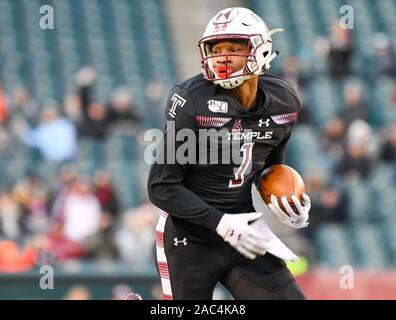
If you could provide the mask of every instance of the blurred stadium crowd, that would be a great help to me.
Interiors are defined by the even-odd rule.
[[[172,51],[172,35],[168,32],[163,0],[75,1],[48,0],[44,3],[53,5],[56,13],[54,30],[42,31],[37,26],[37,12],[44,1],[0,0],[0,239],[7,240],[0,243],[0,272],[26,270],[34,265],[30,256],[38,255],[42,261],[61,263],[70,259],[90,260],[103,259],[122,261],[135,265],[153,264],[154,259],[154,227],[158,213],[146,199],[145,182],[149,165],[143,161],[144,144],[142,136],[147,128],[162,128],[164,103],[169,88],[181,78],[176,75],[177,53]],[[251,0],[244,3],[259,14],[272,27],[283,27],[285,32],[274,37],[274,44],[282,53],[273,64],[271,72],[283,75],[299,89],[304,108],[288,148],[287,163],[302,173],[313,203],[309,228],[298,233],[312,245],[307,253],[312,265],[333,268],[345,264],[363,267],[387,268],[396,266],[396,67],[395,61],[396,37],[396,1],[349,1],[355,12],[354,29],[341,29],[338,24],[339,10],[344,1],[286,0]]]
[[[135,199],[130,193],[144,192],[144,184],[139,184],[139,171],[131,175],[128,171],[136,171],[136,159],[140,156],[137,137],[141,128],[141,120],[136,114],[129,91],[125,88],[120,88],[115,91],[111,103],[106,104],[93,99],[92,89],[96,76],[95,70],[91,67],[84,67],[76,75],[76,92],[66,98],[64,105],[57,105],[55,101],[48,102],[41,106],[31,97],[26,88],[19,88],[12,99],[4,100],[3,107],[6,115],[2,124],[2,157],[8,157],[8,166],[20,156],[23,163],[17,172],[10,172],[9,167],[3,172],[0,205],[1,237],[21,243],[29,243],[37,252],[40,258],[59,263],[68,259],[80,258],[97,259],[120,259],[138,264],[151,262],[153,254],[153,228],[157,218],[156,209],[135,194]],[[120,186],[114,183],[120,175],[125,175],[124,180],[137,178],[124,188],[128,192],[123,199]]]
[[[395,48],[396,32],[389,15],[396,12],[396,1],[302,1],[251,1],[258,14],[267,15],[269,25],[283,25],[287,31],[284,37],[279,37],[279,45],[285,47],[286,55],[281,63],[270,71],[280,73],[294,83],[299,90],[303,103],[303,111],[294,135],[288,147],[288,162],[302,173],[313,202],[310,218],[310,226],[301,233],[313,246],[313,255],[308,254],[316,266],[335,268],[348,264],[359,268],[385,269],[396,266],[395,210],[396,172],[395,152],[396,142],[396,81]],[[354,24],[348,28],[340,28],[340,7],[345,4],[354,10]]]

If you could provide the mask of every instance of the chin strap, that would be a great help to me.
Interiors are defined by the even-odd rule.
[[[249,79],[252,75],[249,74],[242,77],[239,77],[230,79],[218,80],[214,80],[213,83],[219,85],[224,88],[227,89],[234,89],[242,84],[244,81]]]

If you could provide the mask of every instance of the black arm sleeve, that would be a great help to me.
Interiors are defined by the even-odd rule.
[[[182,219],[196,225],[205,227],[214,231],[217,225],[224,213],[211,206],[190,190],[184,186],[184,178],[188,171],[188,164],[178,164],[177,159],[172,163],[173,158],[177,158],[170,155],[172,147],[168,148],[168,146],[172,141],[176,147],[184,142],[177,142],[174,137],[180,129],[187,128],[194,130],[196,133],[196,128],[194,107],[190,97],[181,87],[174,87],[169,95],[166,110],[167,125],[164,131],[164,136],[156,150],[156,158],[154,162],[151,166],[148,181],[148,192],[149,198],[152,203],[172,216]],[[167,155],[164,153],[168,149]]]
[[[273,148],[269,154],[266,159],[265,164],[262,170],[258,171],[254,178],[253,182],[258,188],[258,182],[261,174],[264,170],[272,165],[278,164],[282,164],[284,162],[286,146],[291,136],[291,130],[290,128],[289,134],[274,148]]]

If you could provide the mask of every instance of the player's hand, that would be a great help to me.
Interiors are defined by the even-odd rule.
[[[217,227],[216,230],[219,235],[239,252],[246,257],[253,260],[258,255],[264,255],[267,251],[269,247],[269,241],[271,240],[262,233],[252,228],[248,223],[262,217],[262,213],[256,212],[251,213],[231,214],[224,214]]]
[[[281,200],[286,212],[279,206],[278,198],[271,194],[271,202],[268,206],[277,216],[280,220],[280,221],[289,226],[295,228],[302,228],[308,226],[309,213],[311,206],[311,202],[309,196],[303,192],[302,196],[303,200],[301,203],[297,196],[293,195],[291,197],[297,211],[296,213],[291,207],[286,197],[282,197]]]

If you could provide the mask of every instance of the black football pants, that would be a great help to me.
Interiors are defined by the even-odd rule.
[[[166,214],[160,217],[162,221],[162,229],[160,221],[157,226],[156,239],[157,266],[161,277],[164,299],[181,299],[196,300],[201,299],[210,300],[217,282],[221,282],[234,298],[240,300],[254,300],[275,299],[294,300],[305,299],[304,295],[286,266],[284,261],[268,253],[263,256],[259,256],[254,260],[250,260],[238,253],[235,249],[225,242],[206,243],[196,242],[189,239],[184,235],[166,228]]]

